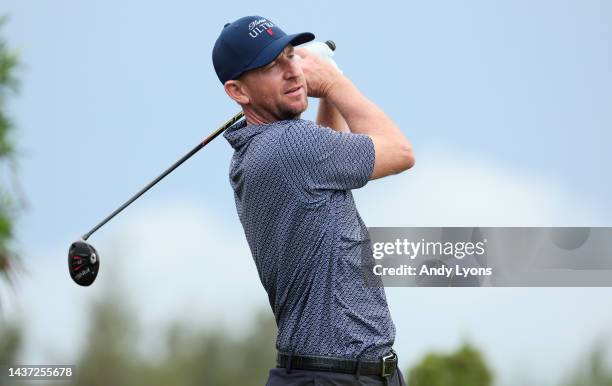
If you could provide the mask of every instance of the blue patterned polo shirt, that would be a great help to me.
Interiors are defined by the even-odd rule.
[[[377,359],[388,353],[394,341],[395,330],[382,286],[367,286],[362,273],[362,259],[373,259],[368,231],[357,210],[350,190],[365,186],[372,172],[375,158],[374,144],[368,135],[345,132],[337,132],[307,120],[295,119],[260,125],[248,125],[242,120],[226,130],[224,136],[234,149],[230,167],[230,182],[233,189],[237,211],[253,258],[276,319],[278,330],[276,346],[279,351],[296,355],[324,355],[347,358]]]

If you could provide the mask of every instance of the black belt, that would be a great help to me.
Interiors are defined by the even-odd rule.
[[[292,355],[281,353],[277,353],[277,367],[282,368],[306,370],[319,371],[326,371],[346,373],[355,373],[363,375],[377,375],[384,378],[392,375],[396,371],[398,360],[395,350],[391,350],[390,354],[383,357],[378,361],[361,361],[350,359],[320,356],[308,356]]]

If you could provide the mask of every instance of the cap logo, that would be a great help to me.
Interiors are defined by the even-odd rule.
[[[265,30],[270,36],[274,35],[272,28],[275,27],[274,23],[263,18],[254,21],[249,24],[249,34],[252,38],[256,38],[258,36]]]

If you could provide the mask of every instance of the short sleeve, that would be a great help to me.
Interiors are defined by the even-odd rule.
[[[283,171],[291,183],[300,186],[308,191],[321,190],[344,190],[360,188],[368,182],[374,168],[375,153],[373,141],[368,135],[345,132],[338,132],[310,121],[297,120],[283,132],[281,139],[281,153],[285,170]]]

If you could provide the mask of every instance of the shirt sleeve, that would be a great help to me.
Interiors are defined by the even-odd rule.
[[[374,168],[375,153],[373,141],[368,135],[345,132],[338,132],[310,121],[296,120],[285,131],[281,137],[281,148],[284,171],[291,184],[297,185],[309,192],[320,190],[344,190],[360,188],[368,182]]]

